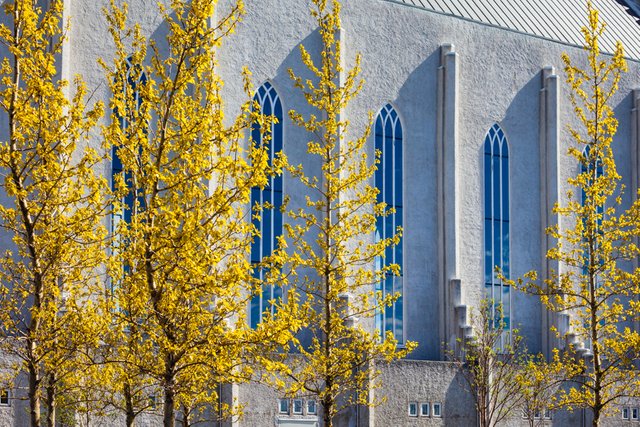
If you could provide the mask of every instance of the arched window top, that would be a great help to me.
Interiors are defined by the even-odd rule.
[[[590,163],[591,146],[592,145],[588,144],[583,148],[582,155],[585,160],[582,164],[581,166],[583,170],[587,170],[587,165],[591,164]],[[596,165],[600,170],[602,167],[602,161],[600,156],[599,155],[596,161]]]
[[[604,172],[604,168],[602,160],[600,156],[595,159],[591,159],[591,146],[587,144],[583,149],[582,154],[582,158],[580,162],[580,174],[586,175],[586,181],[582,190],[582,200],[583,206],[587,201],[587,193],[586,188],[592,186],[597,180],[603,176]],[[598,205],[598,213],[602,214],[603,210],[603,205]]]
[[[386,135],[392,136],[392,138],[400,140],[402,139],[402,124],[399,115],[396,110],[391,104],[387,103],[377,114],[375,128],[376,134],[383,134],[383,130]]]
[[[489,130],[485,138],[485,143],[484,148],[485,154],[493,155],[497,155],[505,157],[508,157],[509,150],[506,136],[503,130],[498,124],[494,124]]]
[[[581,168],[582,172],[584,172],[588,169],[587,166],[590,162],[590,159],[589,159],[591,151],[591,147],[588,143],[583,149],[582,154],[584,160],[581,163]]]
[[[140,87],[147,83],[147,78],[146,73],[142,69],[139,64],[134,65],[131,61],[131,56],[125,60],[126,62],[126,71],[125,78],[127,83],[123,88],[126,95],[128,90],[131,90],[135,98],[136,104],[136,108],[139,108],[141,103],[142,99],[140,95]]]
[[[270,165],[275,154],[283,150],[283,109],[280,97],[275,88],[270,82],[265,82],[257,89],[253,99],[258,104],[260,111],[263,115],[275,118],[271,125],[270,131],[271,135],[271,147],[269,147]],[[252,127],[252,139],[255,144],[263,144],[263,134],[266,130],[261,128],[260,123],[254,123]]]
[[[126,69],[125,78],[122,89],[125,100],[128,103],[131,95],[133,101],[132,105],[126,105],[127,109],[133,107],[134,111],[139,111],[143,101],[143,96],[140,92],[141,86],[145,85],[147,81],[147,77],[144,71],[138,63],[134,65],[131,61],[131,56],[125,60]],[[118,146],[114,145],[112,148],[112,182],[115,175],[123,172],[122,162],[118,155]],[[121,130],[127,130],[131,125],[130,120],[132,115],[125,112],[122,114],[117,109],[113,109],[119,119]]]
[[[271,83],[267,81],[258,88],[254,96],[254,99],[260,106],[262,114],[268,115],[272,115],[280,119],[282,118],[282,106],[280,98],[275,88]]]
[[[125,60],[126,64],[126,77],[128,82],[131,86],[135,88],[140,82],[146,83],[147,79],[146,74],[139,64],[134,65],[131,61],[131,56]],[[137,76],[131,73],[135,70],[138,71]]]

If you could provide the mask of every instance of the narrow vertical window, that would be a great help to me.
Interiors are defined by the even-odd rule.
[[[145,73],[134,67],[127,60],[127,70],[125,78],[125,83],[123,87],[125,104],[132,103],[126,107],[133,106],[138,111],[142,103],[142,98],[140,92],[141,86],[145,84],[147,79]],[[112,233],[116,233],[118,225],[121,221],[130,222],[134,203],[134,197],[133,192],[128,192],[121,201],[124,210],[112,210]],[[115,185],[116,177],[124,173],[124,177],[125,183],[130,182],[131,176],[130,171],[125,171],[118,151],[120,147],[112,146],[112,172],[111,181],[112,189],[115,190]],[[133,124],[127,119],[131,116],[130,112],[125,112],[121,114],[115,111],[120,123],[120,127],[126,135],[135,133],[135,130],[131,130]]]
[[[398,227],[403,227],[403,165],[402,142],[403,136],[401,122],[396,110],[388,104],[381,109],[376,118],[375,125],[375,148],[380,154],[380,161],[374,175],[375,185],[378,190],[377,203],[384,202],[388,208],[392,208],[394,212],[387,216],[378,218],[376,226],[376,241],[394,236]],[[399,298],[390,306],[384,308],[377,313],[376,320],[376,327],[384,337],[387,331],[391,331],[400,345],[404,342],[403,326],[403,259],[402,239],[398,245],[387,247],[384,257],[376,260],[376,268],[380,269],[391,264],[397,264],[400,269],[400,275],[387,274],[383,281],[376,286],[376,290],[382,292],[383,296],[399,294]]]
[[[603,165],[600,157],[592,159],[591,147],[587,144],[583,151],[584,160],[581,164],[581,174],[584,175],[585,183],[581,193],[582,197],[582,207],[591,203],[596,212],[597,218],[595,234],[599,233],[604,215],[604,206],[595,202],[594,196],[588,198],[585,189],[593,187],[596,182],[603,174]],[[591,263],[590,258],[597,255],[596,247],[593,248],[593,255],[587,240],[587,236],[584,237],[586,251],[584,252],[583,274],[588,275],[588,267]],[[586,219],[583,224],[584,228],[584,233],[587,233]]]
[[[259,217],[254,217],[253,224],[259,234],[254,240],[251,247],[251,262],[255,265],[261,262],[263,258],[271,255],[276,246],[278,237],[282,235],[282,217],[281,208],[283,200],[282,191],[283,184],[281,175],[270,177],[267,185],[263,188],[253,187],[251,193],[251,204],[252,208],[258,207]],[[283,111],[280,99],[275,89],[270,83],[266,82],[257,91],[254,98],[260,109],[261,113],[274,119],[269,129],[262,129],[259,123],[254,123],[250,133],[254,145],[265,147],[269,157],[269,166],[271,166],[276,155],[282,151],[283,141]],[[253,296],[250,305],[250,325],[254,328],[260,323],[265,313],[274,313],[273,302],[281,298],[282,290],[277,286],[264,286],[261,292]],[[256,266],[253,270],[253,276],[261,282],[265,279],[266,271]]]
[[[141,87],[146,84],[147,79],[146,74],[138,67],[134,67],[127,59],[125,80],[123,83],[123,100],[126,111],[121,112],[114,110],[119,122],[120,127],[127,138],[132,138],[136,135],[137,129],[140,125],[132,122],[132,118],[137,116],[142,104]],[[130,190],[121,196],[120,207],[112,206],[111,221],[111,232],[114,237],[112,250],[117,252],[123,243],[121,238],[118,234],[118,229],[121,223],[130,224],[135,202],[134,190]],[[127,186],[131,183],[131,171],[124,168],[119,151],[121,147],[115,145],[112,147],[111,160],[111,187],[114,192],[116,191],[116,181],[118,176],[121,176]],[[117,284],[111,283],[112,293]],[[125,264],[124,271],[126,273],[130,270]],[[146,124],[144,124],[142,129],[146,132]],[[135,109],[131,112],[129,109]]]
[[[503,348],[508,342],[509,337],[511,312],[510,295],[510,287],[499,279],[495,269],[498,267],[504,276],[508,278],[510,273],[509,226],[509,177],[508,144],[505,134],[498,125],[494,124],[486,135],[484,146],[484,214],[485,284],[486,295],[493,303],[491,309],[495,327],[503,327],[504,331],[498,344],[498,348]],[[499,315],[498,307],[502,307],[502,316]]]
[[[598,256],[597,238],[596,235],[600,233],[602,222],[604,215],[604,205],[596,203],[595,199],[596,195],[588,196],[585,189],[592,188],[596,182],[603,174],[603,165],[600,157],[595,158],[595,153],[592,153],[590,145],[586,145],[582,153],[583,157],[580,167],[580,172],[584,176],[585,182],[581,192],[581,205],[589,210],[595,209],[596,217],[595,231],[592,233],[588,233],[586,215],[583,219],[583,262],[582,273],[585,280],[589,281],[589,266],[593,267],[603,262]],[[595,276],[595,288],[600,287],[602,283],[599,277]],[[584,343],[586,348],[592,348],[592,342],[587,338]],[[589,243],[589,234],[593,237],[596,237],[592,244]],[[604,326],[605,322],[603,318],[599,323]],[[585,322],[584,328],[589,328]]]

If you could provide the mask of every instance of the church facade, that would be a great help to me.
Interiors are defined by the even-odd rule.
[[[456,2],[425,0],[384,1],[376,0],[351,0],[343,3],[342,39],[347,66],[360,51],[365,88],[344,113],[355,129],[362,129],[371,110],[378,124],[397,118],[390,127],[395,144],[401,145],[401,193],[402,227],[402,305],[391,313],[391,329],[399,340],[418,341],[418,347],[407,359],[382,368],[383,387],[373,392],[387,401],[374,409],[345,414],[338,425],[476,426],[473,404],[458,374],[446,360],[444,349],[470,333],[469,315],[487,293],[503,303],[507,325],[520,331],[530,352],[548,354],[553,348],[567,345],[550,332],[550,326],[568,333],[569,316],[549,313],[536,298],[506,287],[493,277],[493,266],[498,265],[513,279],[536,269],[542,278],[555,266],[544,256],[553,243],[543,231],[558,220],[552,211],[555,201],[566,201],[567,179],[580,171],[567,152],[572,140],[567,125],[576,126],[560,56],[564,51],[580,64],[586,63],[578,29],[587,21],[583,1]],[[247,4],[247,17],[224,51],[224,67],[231,72],[246,63],[251,68],[256,86],[266,84],[276,90],[285,110],[295,108],[305,114],[305,101],[289,79],[288,68],[305,77],[298,50],[300,43],[312,52],[319,50],[319,39],[304,2],[264,1]],[[640,27],[632,13],[636,4],[602,0],[593,3],[608,26],[602,50],[612,52],[615,40],[623,41],[629,65],[613,104],[620,125],[612,148],[626,189],[623,204],[628,207],[640,184],[637,122]],[[241,386],[235,391],[240,402],[247,402],[245,418],[238,425],[314,425],[314,413],[307,414],[304,399],[290,400],[288,407],[266,388]],[[284,116],[283,149],[294,162],[304,161],[306,135]],[[542,413],[536,422],[546,425],[590,425],[587,412]],[[633,425],[632,414],[624,419],[624,404],[607,422],[611,425]],[[241,83],[230,74],[227,89],[232,100]],[[371,152],[382,132],[377,127],[371,135]],[[283,182],[283,192],[295,195],[293,184]],[[514,418],[503,425],[527,425],[527,421]],[[629,403],[627,413],[633,414],[634,404]]]
[[[469,316],[487,294],[502,302],[508,329],[518,329],[530,352],[546,354],[567,344],[550,331],[551,326],[568,333],[569,317],[548,312],[537,299],[502,284],[492,271],[497,264],[512,280],[536,269],[542,278],[555,266],[544,256],[553,243],[543,230],[558,221],[552,210],[555,201],[566,201],[567,179],[579,173],[579,167],[567,152],[572,140],[567,125],[576,125],[562,68],[561,54],[566,51],[577,63],[586,64],[579,28],[586,23],[586,6],[582,0],[519,1],[484,0],[344,0],[341,37],[347,67],[360,52],[365,88],[344,112],[356,134],[365,128],[370,110],[375,114],[370,144],[371,155],[382,141],[391,140],[392,152],[383,154],[382,165],[394,171],[386,202],[397,207],[392,223],[403,227],[402,247],[393,254],[403,273],[388,286],[403,296],[377,320],[379,326],[392,332],[399,342],[416,341],[419,347],[405,359],[380,367],[383,386],[372,393],[385,402],[373,409],[361,408],[340,415],[339,426],[476,426],[474,405],[455,366],[447,361],[446,349],[472,333]],[[320,39],[305,0],[247,0],[244,19],[220,52],[220,71],[225,82],[223,93],[228,109],[237,109],[245,100],[240,69],[246,65],[251,70],[258,103],[281,116],[280,145],[292,163],[305,163],[307,136],[289,119],[286,111],[294,108],[303,115],[311,111],[288,75],[289,68],[305,78],[308,74],[300,60],[299,45],[304,45],[312,54],[320,51]],[[639,10],[633,1],[595,0],[594,5],[608,25],[602,48],[611,53],[616,39],[624,43],[629,68],[612,103],[620,124],[613,145],[619,173],[626,188],[622,205],[629,206],[640,185],[640,25],[632,12]],[[112,54],[105,20],[98,18],[108,1],[65,0],[65,12],[73,22],[62,60],[62,77],[81,74],[97,99],[109,100],[108,88],[96,60]],[[320,426],[320,408],[313,398],[286,399],[264,385],[250,384],[225,387],[221,398],[244,405],[244,418],[227,423],[234,426]],[[129,13],[149,36],[160,34],[162,22],[152,1],[131,0]],[[576,412],[540,413],[540,425],[573,426],[589,425],[588,413]],[[606,421],[611,425],[639,425],[640,402],[628,402]],[[293,205],[303,202],[301,188],[284,178],[276,186],[282,194],[291,196]],[[263,307],[260,297],[248,306],[247,318],[253,322]],[[526,420],[516,417],[504,425],[528,425]],[[220,10],[230,7],[231,0],[220,0]],[[274,229],[262,239],[276,239],[278,232]],[[20,418],[16,408],[12,408],[14,420]],[[104,174],[113,173],[107,165]]]
[[[339,425],[476,426],[474,406],[457,371],[446,360],[445,348],[472,333],[468,317],[487,293],[503,303],[507,327],[519,329],[530,352],[547,354],[567,344],[550,331],[551,326],[568,333],[569,317],[548,312],[536,298],[502,285],[491,272],[496,264],[513,279],[535,269],[543,277],[556,266],[544,256],[553,243],[543,231],[558,220],[552,211],[554,203],[566,201],[567,179],[580,171],[567,152],[572,140],[567,125],[576,126],[560,56],[565,51],[577,62],[585,65],[579,29],[587,21],[584,2],[533,2],[403,0],[399,1],[351,0],[343,3],[342,40],[347,65],[361,52],[365,88],[344,113],[356,130],[365,127],[368,110],[375,113],[376,126],[371,137],[371,153],[380,139],[392,134],[402,173],[394,183],[393,204],[401,208],[403,229],[402,255],[401,302],[384,320],[399,341],[418,341],[418,347],[407,359],[381,368],[383,386],[373,393],[386,401],[376,408],[343,414]],[[319,39],[304,2],[264,1],[247,4],[247,17],[225,49],[223,67],[230,72],[227,89],[231,101],[241,84],[231,73],[245,63],[251,68],[256,86],[264,84],[276,90],[285,111],[293,107],[305,114],[305,101],[289,79],[288,68],[305,77],[298,50],[300,43],[313,53],[319,50]],[[623,203],[627,207],[640,185],[640,169],[638,120],[640,29],[632,12],[639,10],[634,2],[594,1],[608,27],[602,50],[612,52],[616,39],[624,43],[629,68],[612,103],[620,124],[612,147],[626,190]],[[246,416],[238,425],[315,425],[316,418],[304,399],[284,399],[265,388],[241,386],[234,395],[246,404]],[[284,114],[283,149],[294,162],[305,161],[305,135]],[[590,425],[586,411],[540,413],[539,425]],[[633,425],[634,402],[629,402],[607,420],[610,425]],[[283,193],[295,194],[294,184],[283,182]],[[515,417],[504,425],[528,425],[526,421]],[[576,343],[583,355],[590,351]]]

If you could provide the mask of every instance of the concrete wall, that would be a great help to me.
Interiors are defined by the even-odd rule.
[[[542,266],[540,188],[541,161],[540,156],[539,92],[542,86],[542,68],[549,66],[562,70],[560,55],[566,51],[580,63],[584,53],[579,48],[380,0],[352,0],[342,5],[346,62],[351,65],[356,52],[362,53],[362,75],[366,82],[363,93],[352,102],[346,112],[355,134],[366,124],[367,111],[376,111],[390,101],[401,115],[404,134],[404,282],[406,339],[417,341],[420,345],[410,358],[439,360],[441,344],[449,337],[440,336],[440,309],[448,310],[439,297],[450,279],[461,278],[463,303],[474,306],[483,295],[483,241],[482,152],[485,134],[495,122],[506,132],[510,150],[511,184],[511,277],[519,277],[531,269],[540,270]],[[319,52],[318,40],[305,3],[264,0],[247,5],[247,16],[222,53],[221,68],[226,79],[225,94],[232,111],[244,98],[238,71],[243,64],[251,68],[256,87],[267,79],[275,85],[286,109],[295,108],[306,114],[308,108],[286,74],[289,68],[304,76],[309,76],[300,63],[298,45],[302,42],[312,54]],[[458,65],[458,132],[456,165],[458,170],[458,206],[445,215],[458,220],[458,255],[456,277],[443,277],[444,283],[439,281],[438,244],[437,143],[436,139],[438,76],[441,44],[454,44]],[[623,77],[618,95],[611,101],[621,123],[614,145],[623,181],[628,187],[630,177],[630,132],[631,90],[637,83],[638,62],[630,62],[630,72]],[[524,336],[531,351],[542,352],[542,342],[547,333],[541,328],[543,311],[537,299],[514,291],[512,295],[512,322]],[[567,178],[577,173],[577,164],[566,154],[571,138],[565,126],[575,124],[562,74],[558,71],[560,83],[559,128],[559,195],[565,195]],[[285,118],[285,151],[293,163],[305,162],[305,134]],[[285,178],[285,191],[293,196],[293,206],[300,202],[300,186]]]
[[[404,133],[404,264],[405,338],[420,343],[407,361],[400,361],[382,369],[383,386],[377,393],[388,400],[371,414],[378,425],[475,425],[475,418],[469,397],[459,383],[459,374],[448,363],[424,361],[441,359],[441,345],[450,338],[443,335],[443,314],[454,310],[442,296],[451,279],[461,279],[463,304],[475,306],[483,293],[483,245],[482,150],[485,134],[495,122],[506,132],[510,148],[511,182],[511,275],[516,278],[531,269],[542,269],[540,177],[544,162],[540,157],[539,93],[542,86],[541,69],[550,65],[561,71],[560,54],[565,51],[576,59],[585,55],[579,48],[380,0],[348,0],[342,5],[346,64],[352,64],[357,51],[362,53],[362,77],[367,81],[363,92],[345,111],[356,136],[365,127],[368,111],[376,112],[388,102],[393,104],[401,116]],[[231,115],[248,99],[242,90],[241,67],[247,65],[252,72],[255,87],[269,80],[279,93],[285,110],[294,108],[305,115],[310,112],[300,92],[294,88],[287,71],[290,67],[304,78],[309,77],[299,58],[300,43],[317,56],[320,42],[306,1],[261,0],[247,2],[247,13],[237,31],[220,51],[220,68],[226,83],[223,93]],[[442,44],[453,44],[456,57],[458,97],[454,110],[457,120],[456,159],[457,204],[443,215],[456,221],[454,269],[444,274],[439,263],[440,251],[439,233],[438,154],[438,76]],[[95,100],[107,100],[109,95],[103,71],[97,64],[97,58],[111,58],[113,49],[101,11],[109,1],[67,1],[72,27],[61,73],[65,78],[81,73]],[[632,106],[631,91],[638,83],[639,62],[630,62],[630,72],[623,77],[618,95],[612,100],[620,125],[614,145],[619,171],[628,188],[632,170],[630,113]],[[543,311],[536,299],[513,291],[512,296],[512,323],[519,328],[532,352],[541,352],[548,333],[543,327]],[[247,405],[242,425],[254,426],[276,425],[278,395],[264,385],[240,386],[234,396]],[[557,128],[560,140],[557,194],[564,195],[566,178],[578,172],[576,163],[566,155],[570,137],[565,125],[575,124],[561,72]],[[153,0],[130,1],[130,18],[141,24],[144,33],[159,40],[166,31]],[[319,169],[305,156],[307,135],[284,117],[284,150],[293,163],[303,163],[309,172]],[[407,416],[408,401],[443,403],[443,418]],[[292,196],[291,207],[303,204],[304,187],[285,177],[284,192]],[[101,140],[97,128],[89,144],[99,147]],[[7,409],[0,408],[0,425],[8,411],[16,411],[17,405]],[[230,0],[221,0],[221,9],[228,7]],[[623,202],[628,206],[632,197],[627,193]],[[110,167],[105,163],[104,174],[110,174]],[[354,422],[350,415],[344,426]],[[569,424],[579,423],[573,415]]]
[[[441,295],[451,279],[461,279],[463,304],[474,307],[483,295],[483,241],[482,152],[485,134],[495,122],[506,132],[510,150],[511,220],[511,277],[519,277],[531,269],[540,270],[543,265],[541,202],[541,172],[547,160],[540,157],[540,91],[543,86],[542,68],[554,66],[559,86],[556,126],[558,165],[550,165],[557,174],[555,193],[565,198],[567,178],[578,172],[576,162],[566,154],[571,139],[566,125],[575,124],[562,71],[561,52],[567,52],[579,63],[584,64],[584,53],[581,48],[379,0],[352,0],[343,3],[343,34],[346,62],[351,65],[356,52],[362,53],[362,75],[366,82],[363,93],[345,111],[355,133],[366,124],[367,111],[377,112],[385,103],[392,103],[401,116],[404,134],[404,283],[406,340],[416,340],[420,345],[409,357],[420,361],[441,359],[441,344],[449,339],[441,334],[443,312],[454,308],[443,306]],[[308,76],[300,62],[297,47],[301,43],[316,55],[319,48],[314,23],[308,18],[306,2],[261,1],[248,4],[246,18],[223,51],[222,69],[226,78],[225,94],[231,108],[243,100],[237,69],[246,64],[251,68],[256,87],[267,79],[275,85],[286,109],[295,108],[307,113],[305,104],[286,74],[290,67],[298,74]],[[448,365],[407,360],[398,362],[383,370],[383,387],[378,393],[387,397],[387,403],[373,411],[377,425],[474,425],[473,412]],[[438,70],[441,65],[441,45],[452,44],[457,58],[458,86],[456,155],[458,204],[444,215],[458,220],[455,275],[444,275],[439,271],[438,174]],[[618,94],[611,100],[621,124],[613,146],[625,186],[629,186],[632,166],[630,136],[631,91],[638,83],[639,62],[629,61],[630,72],[623,77]],[[543,322],[544,311],[535,298],[512,291],[512,322],[524,337],[531,352],[542,352],[549,337]],[[443,419],[411,419],[407,416],[407,399],[443,399]],[[293,163],[305,162],[305,134],[285,118],[285,151]],[[580,414],[559,415],[554,425],[581,425]],[[267,397],[257,387],[239,394],[255,403]],[[294,195],[293,205],[300,202],[296,195],[299,188],[285,178],[285,190]],[[516,425],[522,421],[516,416],[510,425]],[[625,205],[632,199],[626,194]]]
[[[459,218],[459,255],[457,276],[462,282],[464,302],[472,306],[481,298],[483,289],[483,247],[482,150],[485,134],[495,122],[506,132],[510,148],[511,184],[511,249],[512,277],[518,277],[531,269],[541,270],[540,241],[531,237],[541,234],[540,201],[530,195],[540,194],[539,113],[538,94],[541,88],[541,69],[547,65],[561,69],[560,53],[566,51],[576,59],[584,55],[580,49],[563,44],[380,0],[352,0],[343,4],[343,22],[346,63],[351,65],[356,52],[362,53],[362,76],[367,82],[362,94],[353,101],[346,112],[355,136],[364,128],[369,110],[375,112],[390,101],[401,115],[404,134],[404,189],[405,319],[406,339],[417,341],[420,347],[410,356],[416,359],[439,359],[441,343],[447,339],[439,335],[439,297],[445,284],[438,281],[437,164],[436,118],[440,46],[446,43],[454,44],[459,66],[458,136],[459,204],[456,211],[445,214]],[[226,82],[224,93],[229,112],[233,114],[248,97],[243,93],[240,72],[243,65],[249,66],[255,87],[268,80],[277,88],[285,110],[294,108],[304,114],[310,112],[300,92],[294,88],[288,74],[289,67],[304,77],[310,76],[300,62],[298,47],[301,43],[312,53],[319,53],[319,40],[306,3],[262,0],[247,4],[247,13],[235,34],[227,41],[220,54],[220,69]],[[62,68],[67,75],[81,74],[94,94],[93,99],[107,100],[109,95],[103,71],[97,64],[97,58],[110,58],[113,50],[101,12],[108,2],[102,0],[94,2],[70,1],[69,6],[72,25],[69,39],[70,63]],[[630,62],[630,71],[622,80],[619,93],[612,102],[621,124],[614,144],[619,171],[628,187],[631,174],[630,133],[631,90],[637,83],[638,62]],[[541,307],[534,298],[513,291],[513,324],[519,327],[531,351],[541,351]],[[575,123],[568,101],[568,88],[561,82],[560,107],[560,184],[576,173],[577,165],[565,154],[570,138],[565,125]],[[158,39],[166,32],[153,1],[130,1],[130,18],[141,25],[144,33]],[[293,163],[307,163],[311,171],[318,167],[308,162],[305,133],[285,117],[284,148]],[[292,207],[303,203],[304,188],[285,176],[285,192],[292,196]],[[222,0],[221,11],[228,7],[230,0]],[[91,145],[99,145],[100,137],[96,134]]]
[[[467,392],[463,377],[458,369],[453,364],[446,362],[414,361],[405,360],[381,367],[382,374],[380,378],[383,385],[380,389],[375,391],[376,397],[384,399],[384,403],[373,409],[375,416],[375,426],[472,426],[476,424],[475,411],[471,395]],[[411,402],[418,403],[418,416],[410,416],[408,407]],[[430,403],[430,416],[421,416],[420,407],[424,403]],[[441,404],[441,417],[434,416],[433,411],[434,404]]]

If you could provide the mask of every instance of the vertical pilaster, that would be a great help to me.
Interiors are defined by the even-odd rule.
[[[632,201],[635,201],[638,197],[638,192],[640,189],[640,88],[637,88],[632,91],[631,130],[631,183],[631,193]],[[636,269],[640,266],[640,260],[635,257],[633,264],[633,268]],[[635,321],[634,326],[636,331],[640,330],[640,321]],[[636,244],[640,243],[636,240]]]
[[[438,202],[438,241],[440,302],[439,306],[440,332],[441,341],[447,344],[451,349],[456,343],[457,332],[454,309],[449,282],[454,279],[458,279],[459,269],[459,199],[460,195],[458,190],[459,180],[457,157],[458,141],[458,57],[452,44],[443,44],[441,48],[440,65],[438,69],[437,118],[436,130],[438,175],[437,180]],[[441,358],[445,356],[443,347],[441,351]]]
[[[346,62],[345,58],[346,42],[345,31],[343,28],[339,28],[336,34],[336,41],[338,46],[340,47],[339,52],[340,57],[338,59],[340,67],[336,83],[340,89],[344,86],[346,78]],[[345,120],[345,110],[341,106],[337,119],[341,121]],[[342,134],[342,127],[339,125],[338,130],[338,148],[340,147],[342,142],[340,138]]]
[[[632,117],[631,140],[631,193],[634,200],[637,196],[637,193],[640,188],[640,107],[640,88],[637,88],[632,91],[632,109],[631,113]]]
[[[63,0],[63,6],[62,21],[61,23],[65,38],[62,47],[61,58],[59,72],[60,78],[68,81],[72,81],[71,64],[71,27],[70,23],[71,11],[71,0]],[[68,91],[73,85],[68,85],[66,90]],[[68,96],[72,96],[72,94],[68,94]],[[75,24],[79,26],[79,23]]]
[[[346,47],[345,30],[341,27],[338,31],[336,35],[336,39],[340,47],[340,55],[339,62],[340,66],[339,79],[339,86],[342,87],[345,81],[345,75],[346,65],[345,56],[346,58],[345,51]]]
[[[234,411],[232,412],[237,413],[239,408],[240,403],[239,389],[239,385],[234,383],[230,385],[231,391],[231,404]],[[230,423],[230,427],[240,427],[240,417],[236,416],[232,416]]]
[[[551,272],[560,273],[560,265],[557,261],[549,260],[546,255],[549,249],[556,245],[555,240],[545,232],[547,228],[556,224],[560,227],[559,218],[552,210],[559,199],[560,194],[559,147],[559,82],[554,67],[545,67],[542,71],[541,77],[539,130],[540,146],[541,222],[541,260],[542,270],[540,275],[541,279],[548,278]],[[552,327],[557,328],[561,333],[565,332],[564,318],[542,306],[542,322],[541,329],[543,354],[549,357],[553,348],[559,347],[561,342],[551,330]]]
[[[218,23],[219,10],[222,6],[224,2],[225,1],[219,1],[215,4],[213,12],[209,18],[209,27],[212,28],[216,28]]]
[[[340,52],[339,63],[340,69],[337,78],[337,84],[340,88],[344,87],[347,76],[346,47],[346,31],[341,26],[335,35],[337,43],[340,47],[339,54]],[[355,412],[355,423],[357,427],[374,427],[375,423],[375,419],[374,414],[375,408],[357,404],[354,408]],[[340,149],[342,142],[341,138],[343,130],[341,125],[338,128],[338,145],[335,149]],[[376,391],[374,387],[369,387],[369,402],[375,401],[375,393]],[[342,121],[346,120],[346,113],[344,108],[340,108],[338,120]],[[348,300],[346,306],[349,306],[349,301],[353,295],[345,294],[340,296]],[[348,325],[353,326],[358,322],[358,318],[351,318]],[[340,173],[347,173],[345,170]]]

